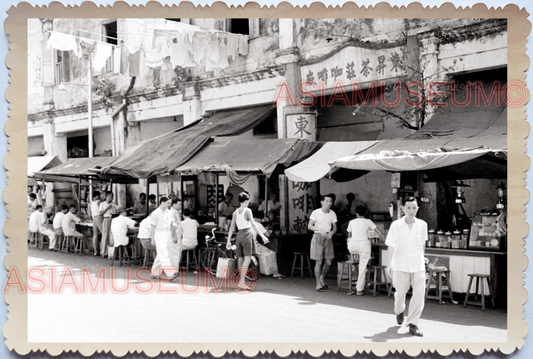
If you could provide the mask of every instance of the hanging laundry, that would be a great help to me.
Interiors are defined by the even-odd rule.
[[[204,58],[209,45],[209,40],[208,36],[210,36],[206,33],[200,32],[196,32],[193,36],[193,42],[192,40],[193,46],[193,58],[196,63],[199,64]]]
[[[121,66],[121,62],[122,48],[118,46],[117,45],[114,49],[113,56],[114,56],[113,63],[113,72],[116,73],[120,73]]]
[[[174,68],[178,66],[187,68],[190,67],[194,67],[197,65],[194,61],[191,54],[192,50],[191,38],[193,38],[188,34],[177,34],[175,38],[176,42],[171,44],[171,61]]]
[[[111,55],[112,51],[112,45],[100,42],[97,42],[93,53],[93,67],[95,71],[99,71],[105,66],[107,61]]]
[[[247,35],[240,35],[239,40],[239,53],[240,55],[247,56],[248,54],[248,42],[249,36]]]
[[[53,48],[57,50],[64,51],[73,51],[78,58],[82,56],[81,48],[76,36],[71,35],[54,31],[50,31],[50,36],[47,42],[47,49]]]
[[[120,69],[120,73],[124,75],[129,76],[129,55],[127,46],[122,46],[121,49],[121,54]]]
[[[235,60],[239,53],[239,36],[234,34],[228,34],[226,37],[227,41],[226,50],[227,56],[229,56],[234,60]]]
[[[139,77],[140,75],[141,54],[142,52],[143,51],[139,50],[134,53],[129,55],[128,57],[129,61],[129,76],[132,77]]]
[[[137,51],[143,47],[145,36],[145,30],[144,23],[139,19],[124,19],[125,27],[125,45],[128,51],[128,54],[133,54]]]

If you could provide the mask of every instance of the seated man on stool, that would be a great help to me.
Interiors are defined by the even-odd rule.
[[[39,232],[43,235],[48,237],[49,239],[49,250],[53,250],[56,244],[56,237],[55,233],[52,229],[52,225],[49,224],[48,219],[48,215],[50,215],[52,211],[52,207],[48,206],[44,208],[44,212],[41,212],[41,216],[38,223],[39,227]]]
[[[54,217],[53,224],[53,229],[57,238],[64,235],[62,227],[62,221],[64,217],[68,212],[69,211],[69,207],[65,204],[61,206],[61,211],[57,212]]]
[[[111,220],[111,228],[110,228],[114,243],[113,247],[116,248],[120,246],[128,246],[129,242],[129,239],[127,235],[128,227],[133,229],[136,223],[135,221],[127,216],[128,209],[124,207],[119,207],[116,212],[119,213],[119,216]]]
[[[84,237],[82,233],[76,231],[76,224],[80,223],[81,219],[76,215],[77,211],[76,205],[72,204],[69,208],[69,212],[63,216],[62,222],[62,226],[63,232],[65,237],[70,236],[80,238]]]
[[[189,208],[184,208],[183,213],[184,220],[180,222],[179,229],[178,233],[181,232],[181,237],[178,241],[179,249],[180,252],[178,258],[182,259],[181,258],[182,252],[185,250],[193,250],[197,247],[198,243],[197,238],[197,230],[200,224],[195,220],[191,218],[192,212]]]

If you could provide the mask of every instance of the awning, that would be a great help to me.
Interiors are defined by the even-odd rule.
[[[57,166],[61,164],[61,160],[56,156],[38,156],[36,157],[28,157],[27,168],[28,177],[33,177],[35,172],[37,172]]]
[[[327,175],[330,171],[330,167],[328,163],[342,157],[356,154],[371,147],[376,144],[377,141],[355,141],[351,142],[328,142],[318,151],[307,159],[292,167],[285,170],[285,173],[289,179],[295,182],[313,182],[319,180]]]
[[[307,156],[317,148],[319,144],[315,142],[302,141],[297,139],[278,139],[246,140],[234,139],[226,140],[222,138],[217,138],[216,140],[203,148],[184,164],[177,168],[175,172],[186,174],[197,174],[202,171],[219,172],[258,172],[270,176],[278,164],[289,164]]]
[[[94,157],[92,158],[79,158],[71,159],[64,163],[49,169],[35,173],[35,178],[41,178],[46,181],[51,182],[68,182],[79,183],[80,179],[91,179],[99,181],[110,181],[112,178],[95,174],[94,169],[100,168],[108,165],[116,159],[115,157]],[[138,183],[138,179],[134,178],[130,178],[123,176],[114,176],[112,179],[113,183]]]
[[[189,160],[194,154],[200,150],[211,137],[239,135],[251,129],[276,112],[272,104],[262,105],[230,110],[218,111],[209,116],[205,117],[196,123],[150,140],[144,141],[129,148],[112,163],[104,168],[101,173],[111,175],[125,175],[140,178],[145,178],[171,172]]]

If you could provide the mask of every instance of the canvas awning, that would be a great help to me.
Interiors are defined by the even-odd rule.
[[[51,182],[69,182],[78,183],[82,179],[91,179],[101,181],[108,181],[112,180],[115,183],[138,183],[138,179],[125,177],[126,176],[113,176],[112,178],[108,176],[97,175],[94,170],[108,165],[116,159],[115,157],[95,157],[91,158],[79,158],[71,159],[64,163],[49,169],[35,173],[35,178],[41,178],[46,181]]]
[[[313,182],[319,180],[327,175],[330,171],[330,167],[328,163],[342,157],[353,155],[372,147],[378,141],[354,141],[352,142],[328,142],[324,144],[322,148],[305,160],[285,170],[285,174],[291,181],[298,182]]]
[[[473,96],[469,104],[463,107],[455,105],[448,99],[446,106],[440,109],[423,128],[404,138],[379,140],[376,145],[358,154],[337,159],[330,162],[332,169],[341,168],[370,171],[375,170],[402,171],[432,171],[433,175],[437,174],[436,169],[447,168],[459,178],[494,178],[503,176],[501,167],[506,165],[507,139],[507,108],[503,102],[498,105],[494,102],[487,105],[476,106]],[[496,165],[484,168],[471,161],[488,161]],[[466,162],[473,167],[465,166],[457,167],[457,165]],[[462,102],[465,98],[458,98],[457,101]]]
[[[109,175],[125,175],[140,178],[146,178],[171,172],[186,162],[197,152],[213,137],[239,135],[251,129],[275,113],[275,108],[270,104],[255,106],[230,110],[218,111],[193,124],[153,139],[147,140],[129,148],[112,163],[102,169],[102,173]]]
[[[56,156],[37,156],[35,157],[28,157],[27,168],[28,177],[34,177],[34,173],[60,165],[63,162]]]
[[[270,176],[278,164],[289,164],[307,156],[314,151],[320,145],[315,142],[302,141],[297,139],[274,139],[252,140],[244,140],[217,138],[216,140],[203,148],[184,164],[177,168],[175,172],[186,174],[197,174],[202,171],[217,172],[225,172],[230,175],[235,172],[249,172],[261,173]]]

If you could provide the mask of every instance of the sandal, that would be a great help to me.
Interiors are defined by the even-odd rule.
[[[329,289],[328,285],[324,284],[322,287],[322,289],[328,290]]]
[[[324,291],[323,287],[319,287],[321,288],[316,288],[316,291],[319,292],[324,292]]]

